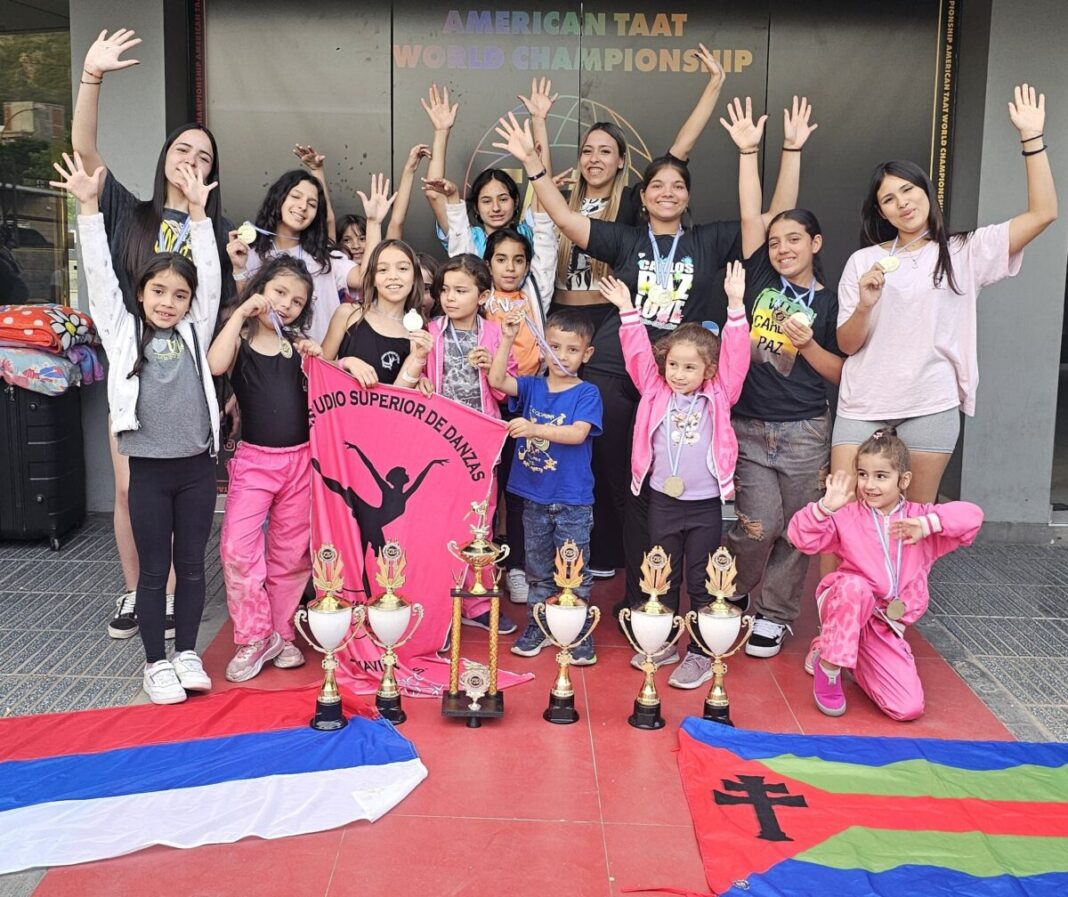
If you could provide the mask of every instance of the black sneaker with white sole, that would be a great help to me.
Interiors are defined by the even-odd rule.
[[[777,623],[758,613],[754,619],[751,636],[747,642],[745,651],[747,655],[755,657],[768,658],[776,656],[780,651],[787,632],[793,632],[788,625]]]
[[[116,611],[107,628],[108,635],[115,639],[126,639],[137,635],[139,629],[136,614],[136,591],[132,590],[119,595],[116,600]]]

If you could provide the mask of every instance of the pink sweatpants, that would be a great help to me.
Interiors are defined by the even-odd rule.
[[[241,645],[267,638],[275,631],[289,641],[295,637],[293,617],[311,572],[310,540],[311,485],[310,444],[284,448],[268,448],[241,442],[229,464],[229,487],[221,536],[221,551],[228,606],[233,623],[235,643]]]
[[[828,588],[817,588],[817,600],[821,624],[819,643],[820,658],[828,663],[853,670],[858,685],[887,716],[900,721],[916,719],[924,713],[924,695],[912,651],[905,638],[898,636],[876,612],[877,604],[873,592],[863,578],[843,573],[834,573]]]

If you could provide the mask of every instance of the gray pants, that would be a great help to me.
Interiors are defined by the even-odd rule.
[[[798,617],[808,558],[793,548],[786,538],[786,527],[796,512],[822,495],[829,462],[830,412],[820,417],[801,421],[777,422],[738,417],[732,420],[739,444],[735,505],[738,521],[727,534],[726,544],[737,560],[736,590],[739,595],[752,591],[763,580],[759,595],[751,598],[750,608],[776,623],[789,624]]]

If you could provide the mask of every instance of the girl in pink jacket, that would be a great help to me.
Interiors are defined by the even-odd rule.
[[[904,493],[911,479],[908,448],[891,427],[877,431],[860,446],[855,460],[857,501],[851,501],[850,475],[842,469],[828,478],[825,496],[800,510],[789,523],[788,538],[803,554],[833,553],[841,560],[837,570],[820,580],[816,594],[822,628],[805,663],[814,677],[814,696],[817,707],[828,716],[840,716],[847,708],[841,682],[841,668],[852,668],[858,684],[885,714],[896,720],[913,720],[924,713],[924,696],[912,652],[904,637],[905,627],[920,618],[929,606],[928,573],[936,560],[960,546],[970,545],[982,525],[983,511],[969,502],[922,504],[906,501]]]
[[[670,590],[662,600],[677,612],[683,567],[693,609],[698,609],[712,600],[704,588],[708,556],[720,546],[722,526],[721,498],[734,497],[733,479],[738,450],[729,410],[738,399],[750,363],[749,334],[743,303],[745,273],[740,261],[727,265],[725,288],[729,302],[723,338],[696,323],[683,324],[652,346],[626,285],[612,277],[602,278],[599,289],[621,312],[620,338],[628,372],[641,395],[634,426],[632,452],[632,491],[636,496],[649,478],[649,544],[662,546],[672,558]],[[711,660],[691,641],[684,661],[668,681],[671,686],[692,689],[711,679]],[[678,655],[673,646],[655,659],[658,665],[678,662]],[[645,658],[637,654],[632,662],[638,666]]]

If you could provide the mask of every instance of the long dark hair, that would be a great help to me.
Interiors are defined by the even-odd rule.
[[[642,221],[648,221],[648,215],[644,203],[644,194],[652,180],[665,168],[671,168],[680,174],[688,191],[692,191],[691,176],[687,164],[671,156],[661,156],[652,160],[645,169],[640,187],[642,202],[641,215]],[[681,226],[685,229],[693,225],[687,208],[683,213],[681,220]]]
[[[167,184],[165,164],[168,151],[181,135],[190,130],[202,131],[208,138],[212,149],[212,163],[205,182],[219,181],[220,185],[209,193],[205,212],[213,224],[220,263],[225,303],[228,292],[233,292],[232,267],[226,248],[228,240],[223,230],[221,211],[222,207],[218,149],[214,136],[209,129],[197,123],[187,123],[174,130],[167,136],[159,155],[153,181],[153,194],[151,199],[136,203],[131,214],[122,260],[129,283],[137,282],[138,275],[154,254],[167,197]]]
[[[141,299],[143,291],[149,280],[158,274],[168,270],[172,271],[185,280],[188,285],[192,299],[195,300],[198,284],[197,268],[191,261],[178,253],[155,253],[140,270],[136,280],[135,296],[136,312],[141,322],[141,337],[139,342],[137,359],[127,377],[129,379],[140,375],[146,362],[147,347],[156,334],[156,330],[145,317],[143,303]]]
[[[256,215],[255,224],[258,228],[275,233],[281,220],[281,207],[291,190],[302,181],[315,185],[318,204],[315,215],[311,222],[299,235],[299,245],[305,254],[311,257],[321,267],[316,273],[323,273],[330,270],[329,252],[330,238],[327,228],[326,198],[322,185],[307,172],[300,169],[294,169],[284,173],[271,185]],[[258,231],[252,246],[262,260],[266,259],[273,249],[273,236]]]
[[[880,163],[873,172],[861,212],[862,222],[860,241],[862,247],[875,245],[895,239],[898,235],[897,231],[881,214],[878,199],[879,187],[886,176],[896,176],[924,190],[929,203],[927,226],[930,238],[938,244],[938,261],[934,270],[932,281],[935,287],[940,287],[944,278],[953,291],[960,294],[953,269],[949,245],[949,240],[962,241],[967,237],[967,232],[948,233],[934,186],[924,170],[911,161],[894,160]]]
[[[768,233],[770,234],[771,227],[780,220],[788,220],[800,224],[811,238],[822,236],[821,226],[816,216],[807,209],[796,208],[781,212],[774,216],[768,224]],[[826,285],[821,257],[818,251],[813,254],[812,266],[815,278],[821,283]]]
[[[492,181],[497,181],[503,185],[513,200],[514,204],[513,218],[504,226],[516,226],[519,221],[521,213],[521,203],[519,189],[513,178],[505,171],[493,168],[489,168],[481,172],[475,179],[470,188],[466,202],[469,222],[473,226],[485,227],[478,213],[478,201],[481,190]]]
[[[404,307],[405,312],[413,309],[419,312],[423,297],[424,287],[418,258],[409,244],[400,239],[387,239],[376,244],[365,264],[364,275],[361,287],[362,304],[365,310],[378,299],[375,287],[375,278],[378,261],[385,249],[394,248],[401,250],[409,259],[413,267],[413,286],[410,294],[406,297]]]
[[[304,261],[285,254],[281,254],[264,263],[248,281],[243,296],[249,297],[262,293],[270,281],[281,274],[288,274],[300,280],[307,290],[307,301],[297,318],[286,327],[303,336],[313,314],[314,290],[313,281]]]

